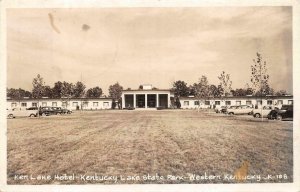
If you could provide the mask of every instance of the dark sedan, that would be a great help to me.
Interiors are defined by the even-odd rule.
[[[54,107],[41,107],[39,110],[39,115],[42,116],[47,116],[57,114],[57,112],[52,108]]]
[[[276,120],[291,119],[292,121],[293,117],[293,105],[283,105],[281,109],[271,110],[267,117],[269,118],[267,119],[278,119]]]

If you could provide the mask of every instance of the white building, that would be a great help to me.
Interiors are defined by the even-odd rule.
[[[123,90],[122,95],[122,108],[126,108],[131,107],[138,109],[148,109],[160,107],[165,108],[169,108],[171,105],[171,97],[175,97],[174,96],[170,89],[157,89],[152,87],[152,85],[142,85],[141,89],[131,90],[132,89],[127,90]]]
[[[15,99],[9,99],[8,97],[7,102],[7,109],[11,109],[16,108],[25,109],[31,107],[36,107],[40,106],[45,107],[43,106],[60,107],[75,110],[80,110],[78,109],[87,110],[94,110],[107,109],[111,109],[112,103],[112,99],[110,98],[70,98],[72,99],[65,98],[57,99],[47,98],[35,99],[31,98]]]
[[[272,106],[280,108],[283,105],[289,105],[293,104],[293,96],[289,95],[290,96],[269,96],[263,97],[251,96],[229,97],[225,97],[201,99],[200,100],[194,97],[181,97],[180,99],[181,108],[185,109],[208,108],[218,108],[222,106],[231,106],[246,105],[259,108],[262,106]],[[48,98],[35,99],[31,98],[15,99],[7,98],[7,109],[19,108],[24,109],[31,107],[48,106],[65,108],[75,110],[91,110],[112,109],[112,98],[101,97],[99,98],[60,98],[56,99]],[[132,107],[138,109],[155,109],[159,107],[166,108],[173,108],[171,101],[174,101],[174,93],[169,89],[161,89],[153,88],[152,85],[142,85],[140,89],[133,90],[129,89],[123,91],[121,96],[122,100],[122,109]]]
[[[268,96],[264,97],[250,96],[243,96],[235,97],[231,97],[213,98],[209,98],[205,100],[202,99],[200,100],[194,97],[181,97],[180,100],[181,108],[186,109],[206,108],[217,108],[223,106],[233,106],[246,105],[254,107],[261,108],[261,106],[275,106],[279,108],[283,105],[292,105],[293,103],[293,96]]]

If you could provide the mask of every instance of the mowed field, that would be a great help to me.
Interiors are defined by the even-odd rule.
[[[118,180],[118,183],[234,183],[240,182],[252,183],[259,182],[256,180],[209,180],[205,179],[199,180],[186,179],[191,175],[202,175],[206,174],[213,175],[235,174],[248,161],[247,168],[243,170],[241,174],[266,176],[273,175],[272,179],[258,181],[261,182],[293,182],[293,121],[272,121],[256,119],[250,116],[229,116],[206,111],[184,110],[138,111],[94,111],[76,112],[70,115],[54,116],[35,118],[28,118],[8,119],[7,137],[8,141],[7,158],[7,168],[8,184],[70,184],[97,183],[114,184],[114,181],[90,181],[78,179],[72,180],[55,180],[52,176],[65,174],[86,175],[128,176],[158,175],[167,177],[169,175],[184,176],[184,179],[168,180],[132,180],[124,181]],[[34,175],[51,175],[52,179],[48,180],[24,179],[16,179],[15,175]],[[279,179],[275,175],[282,175],[286,174],[287,178]]]

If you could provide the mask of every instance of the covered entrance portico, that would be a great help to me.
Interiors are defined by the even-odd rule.
[[[159,107],[168,108],[168,94],[124,94],[125,98],[124,99],[124,107],[126,108],[130,107],[137,108],[155,108]]]
[[[170,90],[153,90],[149,91],[141,90],[129,90],[127,91],[123,91],[122,96],[122,106],[123,108],[127,108],[132,107],[138,109],[148,109],[161,107],[162,108],[168,108],[170,104]]]

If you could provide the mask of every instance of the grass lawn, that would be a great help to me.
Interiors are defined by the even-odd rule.
[[[265,176],[272,175],[269,179],[262,179],[258,182],[293,182],[293,121],[272,121],[264,120],[263,122],[250,116],[228,116],[220,114],[187,110],[135,111],[108,111],[93,111],[77,112],[71,115],[30,118],[8,119],[7,137],[8,141],[7,158],[8,168],[7,172],[8,184],[68,184],[97,183],[115,184],[113,180],[109,180],[108,176],[118,176],[118,183],[235,183],[239,182],[254,183],[259,181],[249,178],[245,180],[224,180],[225,174],[233,175],[240,174]],[[94,176],[107,176],[105,180],[85,180],[86,177],[79,179],[54,179],[55,175],[61,176],[65,174],[69,176],[75,175]],[[207,179],[191,180],[191,176],[196,175],[202,176],[206,174],[216,176],[221,175],[223,179]],[[40,180],[36,179],[39,175],[46,176],[50,175],[51,179],[44,178]],[[154,177],[143,180],[143,175],[149,175]],[[158,180],[153,176],[164,176]],[[120,176],[127,179],[122,181]],[[173,178],[169,175],[178,176]]]

